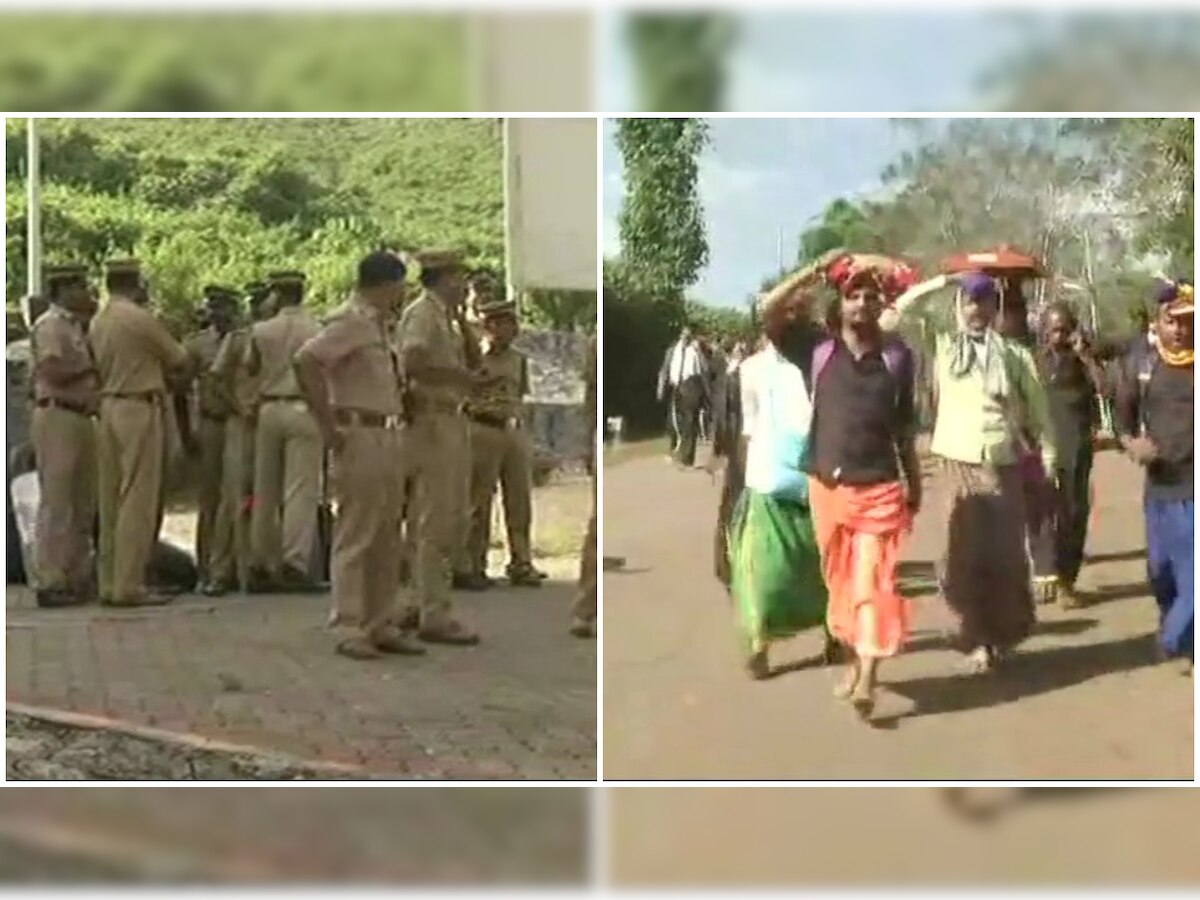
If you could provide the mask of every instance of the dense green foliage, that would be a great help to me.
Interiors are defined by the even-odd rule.
[[[501,131],[496,120],[114,120],[41,121],[43,184],[43,245],[46,263],[83,260],[98,274],[103,259],[131,254],[144,261],[155,297],[173,323],[182,324],[206,281],[240,284],[262,277],[269,269],[297,267],[307,272],[313,301],[322,308],[340,302],[350,288],[357,259],[378,245],[409,249],[432,245],[462,248],[471,264],[503,276],[504,242]],[[10,305],[25,290],[25,123],[11,119],[7,135],[7,298]]]
[[[627,278],[642,290],[661,295],[680,293],[693,284],[709,259],[704,227],[704,217],[697,184],[699,155],[708,143],[708,124],[696,119],[637,119],[620,119],[617,124],[616,143],[624,164],[625,192],[619,215],[621,254]]]
[[[663,12],[643,13],[632,13],[626,24],[626,37],[634,63],[640,109],[650,112],[692,112],[721,110],[725,108],[726,68],[736,35],[736,21],[730,14],[718,12],[686,13]]]
[[[0,109],[11,111],[100,111],[143,112],[444,111],[469,109],[465,39],[462,14],[396,13],[288,13],[56,14],[0,13]]]
[[[623,262],[606,260],[603,273],[603,408],[605,415],[619,415],[625,417],[625,435],[633,437],[655,433],[663,427],[663,412],[655,397],[656,380],[663,353],[687,320],[686,307],[681,294],[657,292],[640,286],[630,278]]]

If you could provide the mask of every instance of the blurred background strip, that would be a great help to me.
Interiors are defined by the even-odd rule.
[[[892,5],[886,10],[631,12],[610,13],[599,24],[603,78],[601,105],[606,110],[653,112],[919,112],[923,111],[1116,112],[1187,111],[1200,105],[1200,13],[1183,10],[1031,12],[905,10]]]
[[[435,13],[431,12],[180,12],[36,13],[0,11],[0,109],[12,112],[346,112],[583,111],[592,109],[592,23],[588,12]]]

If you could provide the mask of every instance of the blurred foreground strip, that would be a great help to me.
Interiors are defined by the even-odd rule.
[[[117,788],[6,790],[0,805],[0,883],[167,882],[177,883],[519,885],[581,884],[585,876],[587,791],[567,788],[436,788],[402,791],[367,791],[348,787],[317,790],[266,787],[254,790],[144,788],[134,791]]]
[[[914,786],[890,788],[810,788],[797,790],[656,788],[615,790],[609,804],[613,851],[613,885],[625,887],[951,887],[1200,887],[1200,862],[1193,847],[1200,794],[1185,788],[964,788],[951,795],[945,789]]]

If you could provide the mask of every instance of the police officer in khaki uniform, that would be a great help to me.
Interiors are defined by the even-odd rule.
[[[156,540],[165,455],[165,403],[168,379],[187,371],[188,353],[147,308],[149,297],[136,260],[111,261],[106,269],[107,304],[94,316],[88,333],[100,379],[100,408],[98,441],[100,536],[99,559],[99,586],[101,603],[124,606],[156,605],[169,599],[146,591],[147,569]]]
[[[255,449],[254,497],[251,526],[252,564],[250,582],[251,591],[309,591],[319,589],[308,574],[316,533],[322,451],[320,433],[296,381],[292,360],[301,346],[321,329],[318,323],[302,306],[305,279],[302,272],[276,272],[267,277],[278,310],[272,318],[252,326],[245,362],[249,374],[260,378]]]
[[[337,505],[332,556],[333,624],[357,624],[360,634],[338,643],[337,652],[358,659],[371,659],[383,653],[420,654],[425,649],[404,637],[395,624],[400,572],[396,562],[400,538],[399,520],[404,498],[403,400],[399,363],[390,339],[394,304],[403,292],[406,266],[395,254],[383,251],[371,253],[359,263],[355,297],[327,321],[317,336],[306,342],[296,355],[297,378],[331,455],[331,480]]]
[[[419,637],[430,642],[463,645],[477,644],[479,637],[454,618],[451,607],[451,578],[456,546],[456,521],[464,513],[468,465],[468,433],[462,411],[464,397],[475,383],[467,365],[462,334],[456,325],[466,293],[465,273],[459,253],[432,249],[417,254],[423,293],[404,312],[397,330],[397,343],[410,404],[406,442],[407,467],[415,480],[412,507],[416,528],[415,592],[420,611],[410,610],[404,623],[419,625]]]
[[[491,585],[486,573],[493,499],[498,482],[501,488],[510,559],[506,573],[513,586],[541,587],[542,575],[533,567],[530,536],[532,509],[532,446],[523,421],[523,400],[528,394],[527,359],[511,345],[519,330],[515,304],[496,301],[489,285],[478,283],[475,290],[484,297],[492,294],[492,300],[479,305],[484,334],[480,365],[480,381],[469,396],[466,407],[471,433],[470,443],[472,458],[469,553],[474,583],[481,588]]]
[[[586,396],[585,401],[585,413],[588,417],[588,465],[592,478],[593,501],[591,514],[581,552],[581,564],[578,590],[572,611],[571,635],[582,638],[594,637],[596,633],[597,605],[597,472],[595,455],[596,451],[597,384],[596,343],[594,337],[589,343],[585,371]]]
[[[237,326],[225,336],[213,365],[213,372],[231,401],[232,411],[225,424],[225,452],[223,463],[222,501],[232,513],[232,572],[237,583],[244,589],[248,583],[251,564],[250,529],[251,507],[254,485],[254,457],[260,377],[249,373],[245,364],[252,325],[269,318],[273,311],[270,290],[264,282],[253,282],[244,288],[249,309],[249,322],[237,315]]]
[[[237,588],[233,532],[236,509],[224,496],[227,424],[234,412],[234,401],[230,384],[219,376],[214,365],[220,349],[235,325],[239,302],[237,292],[224,286],[208,285],[204,289],[207,326],[185,341],[195,379],[195,398],[199,421],[195,450],[199,465],[199,511],[196,542],[196,556],[201,592],[209,596],[218,596]]]
[[[95,420],[99,405],[99,382],[84,324],[93,302],[83,265],[48,267],[45,274],[51,306],[35,323],[32,337],[34,404],[32,434],[40,492],[36,529],[37,605],[52,608],[83,603],[95,598],[93,532],[96,509],[96,447]]]

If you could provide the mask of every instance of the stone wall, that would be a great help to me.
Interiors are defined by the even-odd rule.
[[[528,330],[521,333],[515,346],[528,357],[531,397],[527,410],[526,423],[532,437],[540,468],[576,469],[587,459],[589,426],[584,411],[585,387],[583,374],[588,339],[588,335],[565,332]]]

